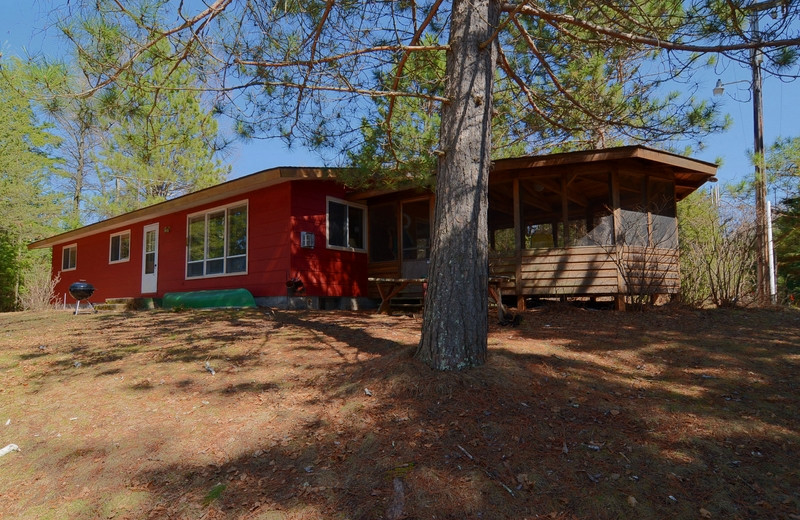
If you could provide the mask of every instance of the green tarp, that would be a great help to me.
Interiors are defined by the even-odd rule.
[[[235,308],[256,307],[255,301],[251,293],[245,289],[230,289],[228,290],[211,290],[175,293],[166,293],[163,298],[162,305],[164,309],[181,308]]]

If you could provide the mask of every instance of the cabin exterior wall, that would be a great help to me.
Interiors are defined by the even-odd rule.
[[[292,183],[292,202],[290,214],[290,220],[292,232],[289,242],[291,250],[291,276],[302,279],[307,296],[334,297],[349,297],[356,298],[366,296],[367,288],[368,255],[366,250],[352,250],[334,249],[327,246],[326,215],[327,200],[331,198],[345,202],[347,194],[342,186],[332,181],[307,181]],[[315,248],[303,248],[300,243],[301,231],[314,233]]]
[[[91,301],[125,297],[159,297],[166,293],[218,289],[246,288],[256,297],[278,297],[287,295],[286,281],[295,276],[304,281],[305,297],[358,297],[366,294],[367,255],[363,252],[333,250],[326,247],[326,198],[331,196],[344,198],[347,194],[342,186],[331,181],[302,180],[282,183],[225,199],[79,238],[72,242],[53,246],[52,274],[61,277],[54,291],[59,299],[70,303],[74,301],[68,294],[69,285],[79,280],[86,280],[97,288]],[[188,216],[236,204],[247,203],[247,268],[245,272],[205,277],[187,277]],[[143,229],[152,224],[157,224],[158,248],[157,264],[158,274],[156,293],[143,293],[141,284],[143,261]],[[129,257],[125,261],[113,263],[109,260],[111,237],[120,232],[129,232]],[[73,244],[78,248],[75,269],[62,271],[62,249]],[[312,232],[315,236],[315,248],[301,248],[300,231]]]

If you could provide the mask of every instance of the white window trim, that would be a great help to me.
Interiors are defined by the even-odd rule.
[[[62,246],[61,255],[60,266],[62,272],[69,271],[73,271],[77,269],[77,243],[73,243],[66,245]],[[74,248],[76,252],[75,257],[76,257],[75,262],[75,266],[70,268],[64,268],[64,251],[71,248]]]
[[[131,233],[130,229],[115,233],[109,235],[109,264],[115,264],[122,263],[130,261],[131,251]],[[127,234],[128,238],[128,256],[125,258],[121,258],[117,260],[111,260],[113,238],[116,236],[122,236]]]
[[[249,199],[244,199],[239,201],[192,213],[186,215],[186,246],[185,251],[184,274],[185,280],[193,280],[248,275],[250,264],[249,258],[250,242],[249,234],[250,228],[250,222]],[[226,248],[227,249],[228,226],[227,211],[229,208],[241,206],[246,206],[247,210],[246,237],[245,266],[245,270],[240,272],[230,273],[205,274],[201,276],[189,276],[188,271],[189,255],[190,228],[189,223],[190,219],[201,215],[206,216],[211,213],[222,211],[226,212],[225,226]],[[208,260],[207,256],[208,242],[209,241],[205,240],[204,263]],[[227,260],[227,256],[223,256],[223,260]]]
[[[368,240],[367,225],[368,219],[367,210],[367,206],[355,203],[334,197],[327,196],[326,201],[325,213],[326,219],[326,227],[325,240],[327,249],[352,252],[367,253],[368,247]],[[330,234],[329,202],[334,202],[345,206],[358,208],[363,210],[362,223],[364,248],[357,248],[331,245],[329,240]],[[346,227],[349,236],[349,224]]]

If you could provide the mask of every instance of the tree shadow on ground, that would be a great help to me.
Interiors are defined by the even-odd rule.
[[[133,382],[152,406],[176,399],[189,415],[119,435],[115,442],[132,445],[125,488],[145,494],[135,511],[118,507],[119,517],[290,519],[298,518],[405,519],[568,518],[702,518],[706,512],[714,518],[777,518],[800,513],[800,483],[795,458],[800,435],[796,417],[800,338],[797,312],[781,316],[721,310],[719,314],[681,310],[670,313],[630,314],[607,312],[529,311],[519,329],[491,327],[488,365],[460,373],[438,373],[412,359],[420,326],[413,319],[358,313],[277,313],[274,319],[254,314],[219,316],[222,329],[202,337],[215,318],[159,315],[142,350],[130,353],[171,369],[193,367],[162,389],[157,383]],[[108,319],[115,332],[110,350],[141,335],[141,329]],[[216,377],[203,373],[199,364],[210,356],[220,365]],[[100,357],[92,370],[112,370],[122,360]],[[66,455],[92,447],[76,439]],[[191,447],[185,441],[189,426],[198,430]],[[195,395],[211,404],[191,407]],[[240,328],[240,345],[227,327]],[[105,513],[98,504],[92,513]]]
[[[226,518],[520,518],[551,513],[557,518],[625,518],[633,513],[645,518],[697,517],[701,509],[719,517],[743,518],[798,511],[797,480],[789,461],[799,439],[793,416],[730,397],[741,380],[738,369],[745,367],[768,386],[781,357],[798,354],[797,342],[769,355],[758,343],[789,331],[752,331],[756,359],[748,349],[730,349],[712,330],[701,334],[701,324],[654,317],[656,323],[640,324],[641,316],[626,316],[608,328],[554,333],[563,343],[559,354],[530,353],[542,339],[523,327],[524,346],[493,345],[488,366],[463,373],[437,373],[411,359],[414,345],[375,337],[356,316],[320,321],[315,315],[287,314],[280,321],[311,333],[314,345],[299,344],[296,350],[334,349],[342,360],[336,368],[302,384],[331,406],[307,425],[296,425],[282,442],[273,440],[211,468],[179,465],[141,473],[138,478],[160,494],[162,503],[172,503],[179,495],[196,497],[182,514],[190,516],[203,510],[199,505],[218,481],[226,489],[205,507]],[[636,356],[619,363],[571,360],[570,352],[602,357],[620,349]],[[793,476],[765,488],[757,474]],[[182,475],[187,481],[176,490],[174,483],[163,482],[163,475]],[[599,344],[619,337],[621,324],[626,347],[612,340],[608,349]],[[704,379],[709,367],[720,373]],[[703,352],[716,356],[707,364]],[[647,366],[628,364],[637,358]]]

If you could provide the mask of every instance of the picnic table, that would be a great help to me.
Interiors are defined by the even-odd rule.
[[[381,303],[378,312],[381,314],[390,314],[391,299],[411,284],[422,284],[424,293],[428,279],[426,278],[375,278],[369,277],[368,281],[376,284],[381,299]]]
[[[421,284],[424,293],[428,282],[428,278],[377,278],[369,277],[368,281],[376,284],[381,299],[381,303],[378,312],[382,314],[390,314],[391,300],[407,287],[412,284]],[[515,279],[510,276],[493,276],[489,278],[489,284],[488,288],[490,297],[495,301],[498,306],[498,311],[502,321],[502,316],[508,313],[502,302],[501,285],[505,283],[511,282]]]

